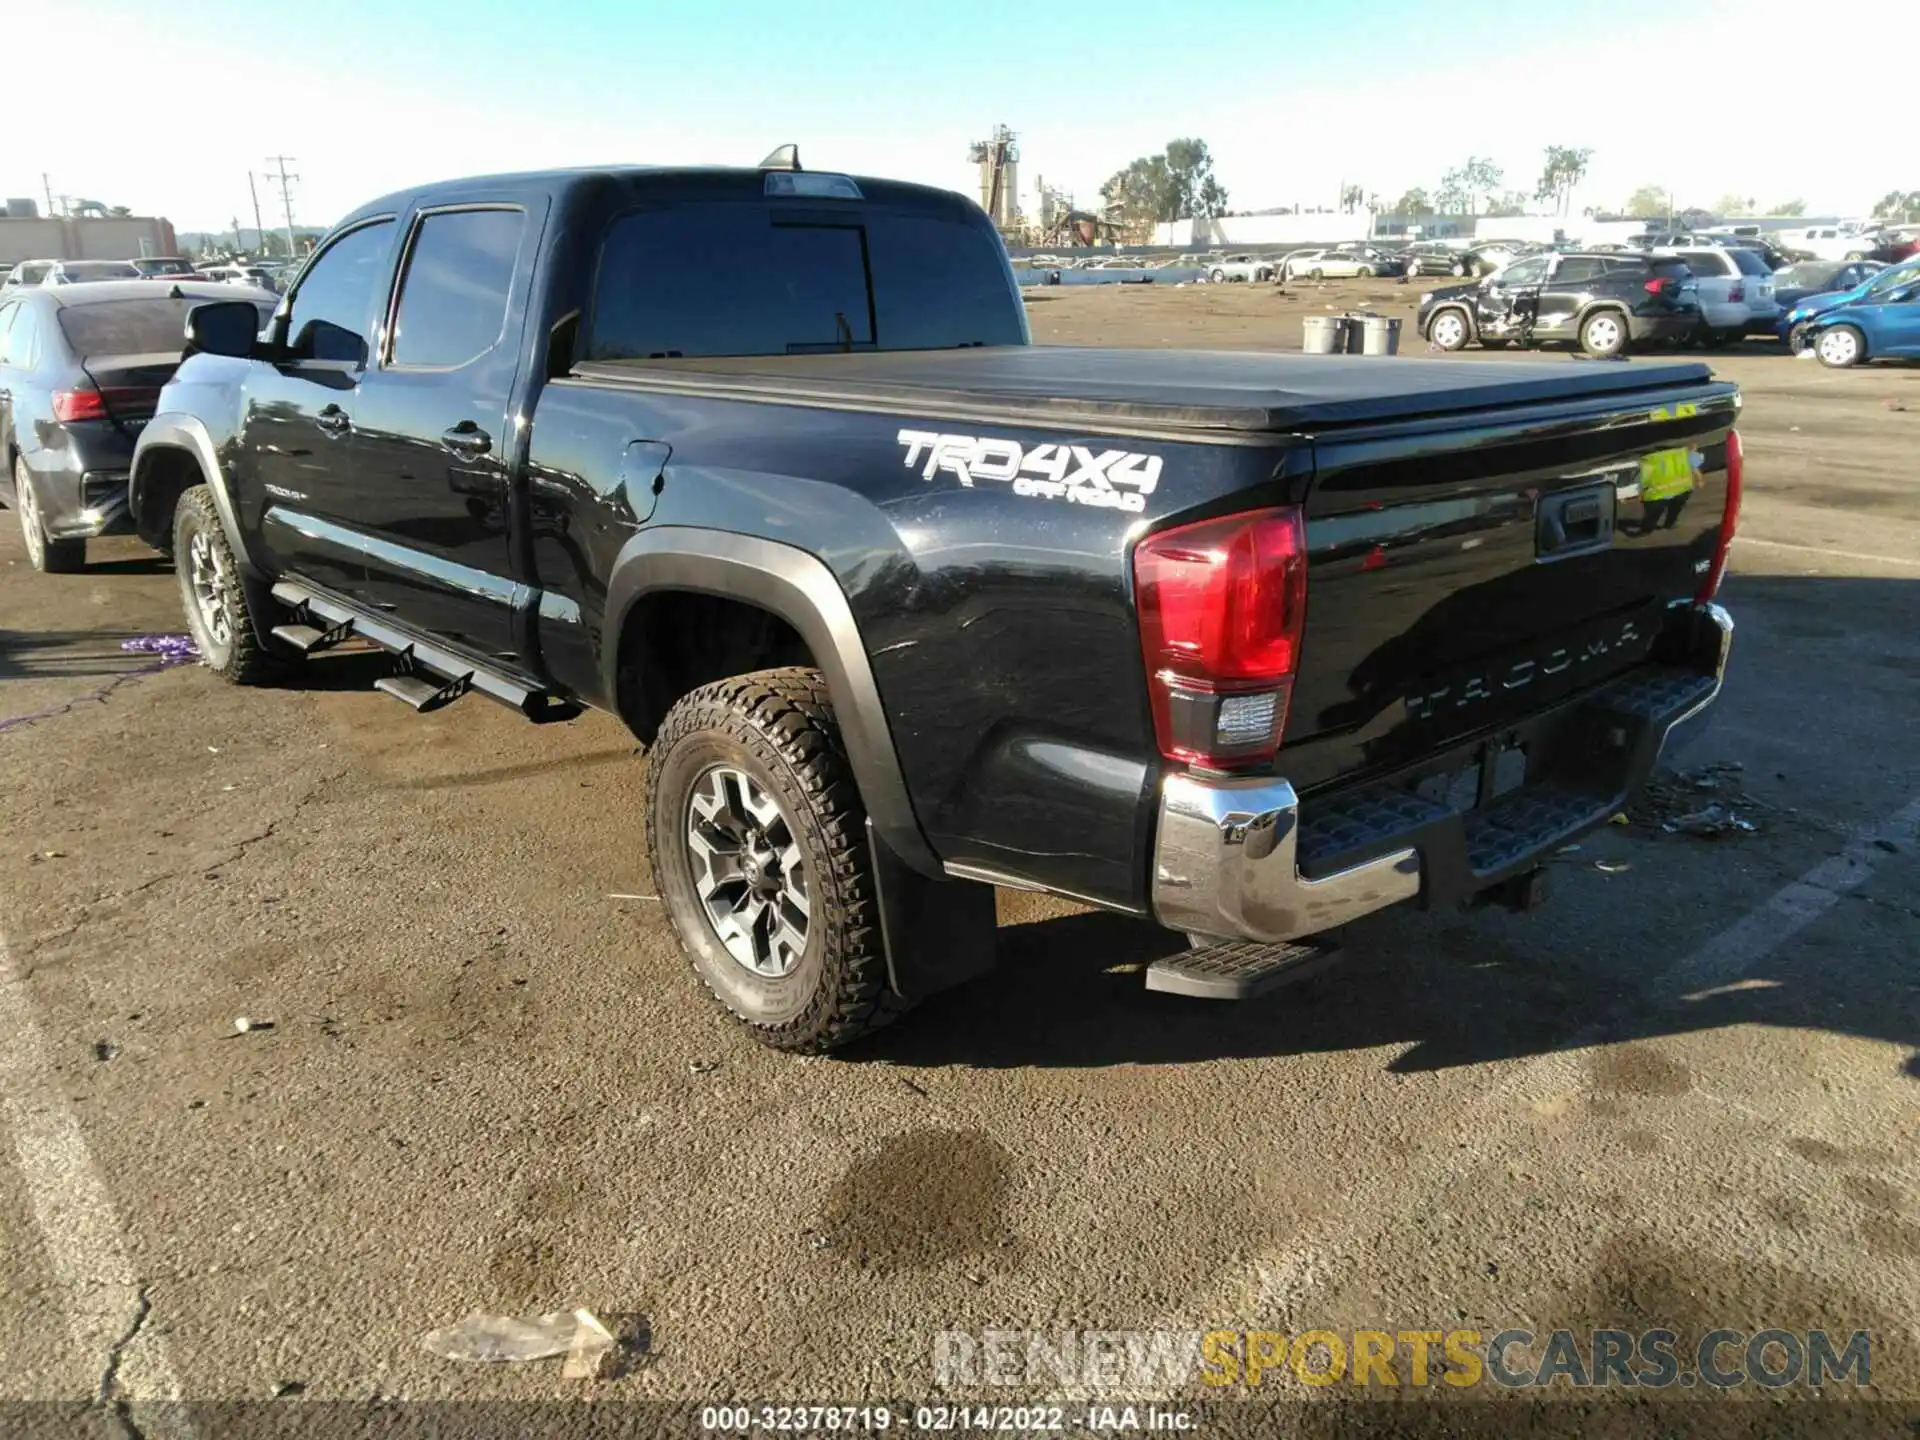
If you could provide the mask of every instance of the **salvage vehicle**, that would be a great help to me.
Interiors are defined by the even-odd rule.
[[[1726,344],[1741,341],[1748,333],[1774,333],[1780,318],[1780,307],[1774,296],[1773,272],[1754,250],[1730,245],[1688,248],[1665,252],[1685,263],[1694,278],[1703,325],[1699,338],[1704,342]]]
[[[1809,349],[1828,367],[1845,368],[1876,359],[1920,357],[1920,263],[1911,262],[1883,271],[1847,295],[1818,297],[1803,302],[1788,316],[1789,344],[1798,353]]]
[[[1639,343],[1687,343],[1698,337],[1703,323],[1694,280],[1684,260],[1627,252],[1575,252],[1534,255],[1518,261],[1475,284],[1445,287],[1422,294],[1416,321],[1420,335],[1440,350],[1457,351],[1474,342],[1491,347],[1573,341],[1592,356],[1607,358],[1623,354]]]
[[[196,301],[233,298],[234,290],[209,283],[162,285],[137,280],[65,286],[40,285],[0,294],[0,498],[15,511],[32,568],[53,574],[83,567],[88,539],[131,530],[125,499],[136,437],[155,407],[163,384],[180,362],[180,340],[188,312]],[[271,314],[273,296],[256,294],[257,320]]]
[[[1848,292],[1865,283],[1886,267],[1878,261],[1865,260],[1846,262],[1820,261],[1798,262],[1773,273],[1775,299],[1782,311],[1776,329],[1784,337],[1787,330],[1787,317],[1804,301],[1816,296]]]
[[[1147,967],[1149,989],[1239,999],[1320,968],[1341,925],[1392,904],[1538,903],[1545,858],[1618,810],[1643,784],[1672,731],[1718,694],[1733,623],[1716,602],[1742,488],[1737,392],[1697,363],[1570,366],[1034,346],[1000,238],[976,204],[938,188],[800,170],[793,158],[755,170],[621,169],[484,177],[395,194],[358,209],[321,243],[262,333],[250,305],[205,304],[187,320],[190,351],[137,448],[130,503],[141,535],[172,539],[186,619],[207,667],[237,684],[262,683],[351,638],[394,656],[376,687],[419,712],[483,694],[540,723],[611,711],[648,747],[646,845],[663,911],[701,984],[756,1039],[792,1051],[837,1047],[994,963],[995,886],[1048,892],[1163,925],[1190,944]]]
[[[1216,284],[1233,282],[1264,283],[1272,279],[1275,273],[1275,264],[1272,260],[1247,254],[1239,254],[1211,261],[1206,272],[1209,282]]]

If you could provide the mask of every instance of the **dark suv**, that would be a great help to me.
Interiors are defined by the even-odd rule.
[[[1611,252],[1530,255],[1473,284],[1444,287],[1422,296],[1418,317],[1420,335],[1438,349],[1454,351],[1476,341],[1489,347],[1571,342],[1597,358],[1620,355],[1636,344],[1687,342],[1697,337],[1702,323],[1695,282],[1686,264],[1670,257]]]

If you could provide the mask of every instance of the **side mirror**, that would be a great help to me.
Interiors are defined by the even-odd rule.
[[[254,353],[260,328],[259,310],[250,301],[218,301],[197,306],[188,313],[185,332],[188,350],[240,358],[250,358]]]

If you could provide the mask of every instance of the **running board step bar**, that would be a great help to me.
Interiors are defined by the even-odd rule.
[[[314,654],[331,648],[352,637],[356,627],[352,618],[324,629],[307,624],[295,623],[274,627],[271,631],[272,636],[303,654]]]
[[[1148,990],[1205,999],[1244,1000],[1322,972],[1339,957],[1339,941],[1322,937],[1310,940],[1280,942],[1226,941],[1156,961],[1146,969],[1145,984]]]
[[[273,598],[294,611],[298,623],[276,629],[310,633],[323,639],[334,634],[357,636],[397,656],[400,673],[376,681],[376,688],[423,712],[440,708],[472,690],[511,708],[535,723],[551,723],[576,718],[583,707],[543,690],[534,689],[491,669],[422,641],[383,618],[363,612],[292,581],[280,581],[272,587]],[[293,646],[301,648],[305,633],[280,637]]]

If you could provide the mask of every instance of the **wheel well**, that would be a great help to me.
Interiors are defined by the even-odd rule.
[[[1624,320],[1627,316],[1627,311],[1623,305],[1610,301],[1601,301],[1592,304],[1580,314],[1576,327],[1576,332],[1583,327],[1594,315],[1608,312],[1618,315]]]
[[[205,481],[197,459],[188,451],[176,448],[160,448],[149,453],[141,463],[132,519],[138,536],[149,545],[163,548],[170,544],[173,518],[180,498],[186,490]]]
[[[816,661],[801,636],[787,621],[769,611],[740,601],[691,591],[655,591],[637,600],[620,633],[615,699],[621,716],[641,742],[650,744],[668,710],[686,693],[711,682],[751,671],[787,665],[816,666]]]

